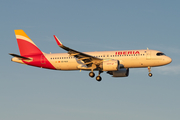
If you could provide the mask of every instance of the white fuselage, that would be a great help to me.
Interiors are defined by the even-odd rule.
[[[161,51],[151,50],[127,50],[125,51],[110,51],[92,52],[84,52],[84,53],[103,59],[104,61],[109,60],[119,60],[120,64],[125,68],[135,68],[148,67],[152,67],[165,65],[170,63],[171,62],[171,58],[165,55],[157,56],[157,53]],[[75,70],[84,69],[79,67],[80,66],[83,64],[83,61],[81,61],[72,56],[71,56],[67,53],[58,53],[56,54],[44,54],[45,56],[56,69],[61,70]]]

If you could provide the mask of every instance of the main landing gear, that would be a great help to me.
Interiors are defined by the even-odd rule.
[[[103,71],[99,71],[99,73],[97,77],[96,76],[96,80],[100,82],[102,79],[100,75]],[[95,75],[95,73],[94,72],[90,72],[89,75],[89,76],[93,78]]]
[[[90,72],[89,75],[89,76],[93,78],[95,75],[95,73],[94,72]]]
[[[149,77],[152,77],[153,74],[151,72],[151,67],[148,67],[148,69],[149,75],[148,73]]]

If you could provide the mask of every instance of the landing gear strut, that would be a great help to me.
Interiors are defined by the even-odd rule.
[[[149,77],[152,77],[153,74],[151,72],[151,67],[148,67],[148,69],[149,75],[148,73]]]

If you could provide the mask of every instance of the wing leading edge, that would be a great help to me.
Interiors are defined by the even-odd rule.
[[[75,57],[79,60],[82,60],[87,67],[92,67],[92,64],[97,65],[98,65],[104,60],[90,55],[88,54],[86,54],[82,52],[80,52],[76,50],[70,48],[63,45],[58,38],[54,35],[54,37],[56,41],[58,46],[67,51],[68,51],[68,55],[69,53],[70,55]]]

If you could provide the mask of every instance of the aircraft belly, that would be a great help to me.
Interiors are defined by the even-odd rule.
[[[152,59],[150,60],[144,60],[143,65],[145,67],[152,66],[150,67],[161,66],[162,65],[161,60],[157,60],[153,59],[155,60]]]
[[[73,63],[63,63],[65,64],[60,64],[59,66],[61,70],[77,70],[77,65]]]
[[[146,67],[147,65],[146,64],[146,60],[144,59],[136,59],[132,58],[134,59],[124,59],[121,64],[123,64],[125,68],[135,68]]]

